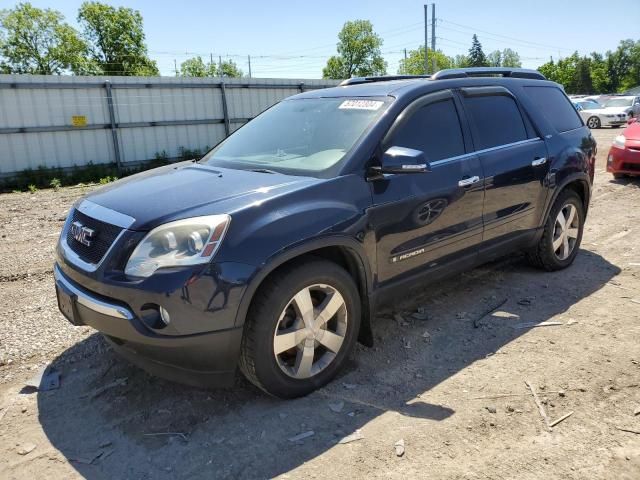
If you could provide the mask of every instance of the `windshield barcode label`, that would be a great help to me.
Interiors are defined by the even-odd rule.
[[[347,109],[370,110],[378,110],[382,106],[384,102],[380,101],[370,100],[345,100],[339,107],[339,109]]]

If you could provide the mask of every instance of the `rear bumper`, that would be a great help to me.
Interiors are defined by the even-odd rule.
[[[621,148],[613,146],[610,149],[607,159],[607,171],[611,173],[615,173],[631,175],[640,175],[640,150],[633,150],[629,148]]]
[[[153,374],[173,381],[201,387],[212,387],[227,386],[233,383],[239,354],[242,334],[242,326],[217,330],[212,332],[183,335],[162,335],[147,327],[144,322],[129,305],[121,301],[92,292],[70,279],[56,263],[54,270],[56,288],[72,299],[73,316],[70,322],[76,325],[88,325],[101,332],[114,347],[117,352],[130,361]],[[207,312],[208,317],[216,313]]]

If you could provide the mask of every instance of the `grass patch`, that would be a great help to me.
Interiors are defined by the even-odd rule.
[[[47,167],[41,166],[36,169],[27,169],[18,173],[12,178],[0,180],[0,192],[19,191],[27,191],[34,193],[39,189],[52,188],[57,191],[61,187],[82,184],[90,184],[94,183],[107,184],[120,178],[171,163],[166,151],[156,152],[153,159],[134,167],[123,167],[119,173],[115,163],[101,164],[95,164],[91,162],[82,166],[75,165],[68,171],[58,167]],[[208,151],[209,147],[202,149],[190,149],[182,147],[178,149],[180,156],[175,161],[199,159]]]

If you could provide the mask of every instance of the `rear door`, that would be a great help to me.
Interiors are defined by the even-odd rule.
[[[371,181],[373,204],[368,214],[377,239],[377,277],[380,285],[404,275],[441,266],[450,257],[458,258],[462,255],[474,256],[482,237],[483,174],[478,158],[472,152],[468,129],[461,121],[460,104],[451,91],[447,90],[425,96],[415,101],[400,114],[382,146],[383,150],[392,146],[405,147],[423,151],[432,170],[426,173],[385,175],[385,179]]]
[[[483,242],[486,246],[530,233],[537,227],[544,207],[547,191],[544,182],[550,163],[547,159],[547,149],[544,139],[537,135],[516,99],[510,91],[501,86],[464,88],[460,90],[462,100],[472,133],[475,152],[479,158],[484,171],[485,189],[483,215],[484,227]]]

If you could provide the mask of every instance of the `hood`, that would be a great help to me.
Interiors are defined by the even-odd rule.
[[[634,145],[640,146],[640,122],[634,122],[622,131],[622,133],[628,141],[635,142]]]
[[[307,185],[324,181],[315,178],[217,168],[189,161],[149,170],[117,181],[90,194],[85,198],[97,204],[135,218],[135,222],[130,228],[136,230],[147,230],[166,222],[195,216],[223,213],[232,213],[247,206],[296,190]]]

